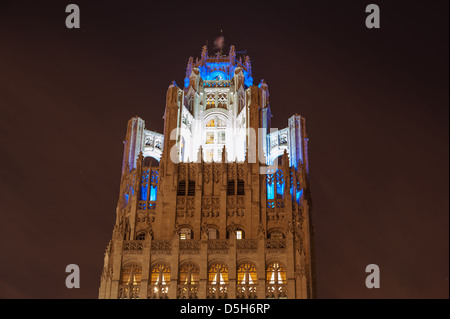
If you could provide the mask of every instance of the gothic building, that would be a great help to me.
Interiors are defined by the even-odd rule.
[[[308,142],[304,118],[297,114],[288,119],[287,127],[279,130],[272,128],[268,86],[263,79],[258,86],[253,85],[251,62],[249,56],[240,56],[231,45],[228,55],[218,54],[209,55],[205,45],[199,59],[189,58],[183,89],[172,82],[167,91],[164,121],[164,135],[148,130],[143,119],[135,116],[129,120],[125,139],[120,190],[112,239],[107,246],[99,291],[99,298],[284,298],[295,299],[315,297],[315,276],[308,161]]]

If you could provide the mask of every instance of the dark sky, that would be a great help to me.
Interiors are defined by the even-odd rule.
[[[142,116],[148,129],[162,132],[166,89],[172,80],[182,83],[188,58],[200,56],[202,46],[223,30],[227,48],[233,43],[239,51],[246,49],[252,60],[255,85],[263,78],[269,85],[273,127],[284,128],[291,114],[298,113],[306,117],[310,144],[310,166],[316,237],[318,298],[448,298],[449,238],[449,198],[448,1],[337,1],[248,2],[234,1],[183,2],[163,1],[71,1],[36,1],[1,1],[0,8],[0,230],[1,237],[0,298],[96,298],[105,248],[112,234],[119,189],[123,144],[128,119],[135,115]],[[365,27],[365,6],[370,3],[379,4],[381,11],[381,29],[371,31]],[[81,271],[81,289],[65,288],[65,266],[72,263],[79,264]],[[381,289],[365,288],[365,266],[372,263],[379,264],[381,271]],[[67,29],[65,8],[68,3],[77,3],[81,10],[81,29]]]

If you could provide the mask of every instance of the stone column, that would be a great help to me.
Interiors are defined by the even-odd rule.
[[[148,289],[150,277],[151,259],[151,236],[148,232],[144,241],[143,253],[142,262],[142,273],[140,290],[139,294],[139,298],[142,299],[147,299],[148,295]]]

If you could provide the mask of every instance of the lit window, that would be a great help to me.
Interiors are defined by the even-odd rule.
[[[206,137],[206,144],[214,144],[214,132],[207,132]]]
[[[197,284],[199,281],[199,268],[196,264],[190,263],[181,266],[179,272],[180,274],[179,279],[179,283],[182,284]]]
[[[162,263],[158,263],[151,268],[151,272],[150,285],[148,291],[148,298],[167,298],[170,282],[170,268],[166,264]]]
[[[219,119],[218,122],[217,128],[218,127],[226,127],[226,122],[223,120]]]
[[[244,263],[239,266],[237,272],[237,277],[238,285],[252,285],[257,284],[257,275],[256,268],[253,264],[249,263]]]
[[[122,273],[121,284],[128,285],[136,285],[140,284],[141,280],[142,272],[141,268],[139,266],[132,264],[134,265],[130,265],[123,268]]]
[[[221,144],[225,144],[225,132],[218,132],[218,143]]]
[[[242,239],[242,235],[243,235],[241,230],[237,230],[239,231],[236,231],[236,238],[238,239]]]
[[[269,264],[268,268],[267,266],[266,279],[267,283],[272,285],[275,284],[285,284],[286,282],[286,270],[280,263],[276,262]]]
[[[216,285],[223,285],[228,284],[228,270],[227,268],[224,264],[216,263],[212,265],[211,265],[208,271],[208,280],[209,284]]]
[[[187,228],[181,228],[180,231],[180,239],[183,240],[191,239],[192,233],[191,229]]]

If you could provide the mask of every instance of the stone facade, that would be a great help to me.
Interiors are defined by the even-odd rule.
[[[200,60],[189,59],[183,89],[172,83],[167,92],[163,135],[146,129],[144,120],[136,116],[129,120],[124,145],[124,154],[120,192],[113,235],[106,250],[98,298],[280,298],[299,299],[315,297],[315,281],[312,220],[308,173],[307,138],[304,118],[299,115],[290,117],[287,127],[281,130],[271,130],[268,85],[263,81],[255,87],[251,75],[250,57],[238,57],[232,45],[228,55],[219,54],[210,56],[204,46]]]

